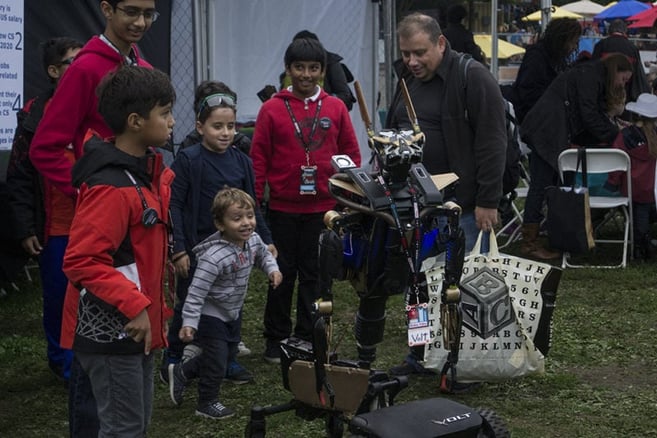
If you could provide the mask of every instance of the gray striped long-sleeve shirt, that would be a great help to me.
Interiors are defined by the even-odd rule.
[[[222,239],[220,232],[216,232],[193,248],[197,259],[197,266],[185,302],[182,313],[183,325],[197,329],[201,314],[215,317],[226,323],[238,319],[241,310],[247,293],[249,276],[254,265],[264,271],[268,276],[279,269],[275,259],[257,233],[253,234],[245,244],[243,249]]]

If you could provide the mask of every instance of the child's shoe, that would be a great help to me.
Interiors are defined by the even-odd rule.
[[[196,415],[208,418],[215,420],[228,418],[234,416],[235,412],[229,408],[225,406],[219,402],[215,402],[205,406],[197,408],[195,413]]]
[[[238,345],[238,351],[237,355],[238,357],[247,356],[251,354],[251,350],[243,343],[245,342],[240,341]]]
[[[226,380],[235,384],[243,384],[248,383],[254,380],[253,375],[245,368],[240,364],[236,361],[234,361],[229,363],[225,378]]]

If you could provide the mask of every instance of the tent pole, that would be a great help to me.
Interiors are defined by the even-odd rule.
[[[499,70],[498,53],[498,17],[497,13],[498,5],[498,0],[491,0],[491,63],[490,68],[491,72],[497,81],[499,79],[499,75],[498,70]]]
[[[390,104],[394,93],[393,82],[393,64],[396,51],[396,39],[393,31],[395,24],[395,0],[382,0],[383,24],[384,61],[384,88],[386,109]]]
[[[544,33],[545,29],[546,29],[547,25],[551,18],[552,8],[552,0],[541,0],[541,33]]]

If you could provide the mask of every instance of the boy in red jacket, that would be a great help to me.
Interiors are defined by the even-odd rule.
[[[62,345],[73,350],[84,371],[89,377],[96,401],[100,427],[99,436],[146,436],[152,408],[154,359],[151,350],[166,346],[165,324],[170,312],[165,303],[163,291],[165,267],[168,255],[170,186],[174,176],[172,171],[163,165],[161,156],[152,151],[150,147],[164,145],[171,134],[174,123],[171,108],[176,95],[167,75],[159,71],[137,66],[126,66],[106,77],[99,87],[99,112],[116,135],[112,143],[94,139],[87,144],[85,154],[76,164],[73,171],[73,183],[80,189],[63,268],[70,282],[65,301],[62,332]]]
[[[320,231],[324,229],[323,214],[335,206],[336,202],[328,192],[328,179],[335,172],[330,164],[332,155],[347,154],[359,167],[361,158],[358,144],[347,108],[341,100],[322,91],[318,84],[326,69],[326,51],[316,39],[300,38],[293,41],[287,48],[284,59],[286,73],[290,76],[292,85],[276,94],[261,107],[256,121],[251,151],[255,176],[255,191],[258,202],[262,201],[265,184],[269,185],[269,225],[275,245],[279,252],[278,263],[284,280],[277,289],[269,288],[264,321],[266,342],[265,361],[272,363],[280,363],[279,342],[292,334],[301,339],[310,340],[312,335],[311,306],[319,297],[318,274],[318,242]],[[295,283],[298,278],[296,325],[292,330],[291,306]]]

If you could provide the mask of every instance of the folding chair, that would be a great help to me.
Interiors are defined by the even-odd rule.
[[[586,148],[586,154],[587,174],[598,174],[619,171],[625,172],[627,191],[627,196],[589,196],[590,208],[609,210],[604,221],[594,229],[594,239],[596,243],[617,243],[623,245],[623,250],[621,263],[617,265],[577,265],[569,262],[570,254],[564,251],[562,262],[562,268],[569,267],[575,268],[582,267],[611,268],[626,267],[628,254],[633,249],[633,231],[631,169],[630,158],[624,151],[617,149],[593,148]],[[624,230],[623,239],[604,239],[598,237],[601,227],[610,219],[615,218],[617,211],[621,212],[624,222]],[[567,149],[560,154],[558,160],[559,172],[563,183],[565,172],[577,172],[577,149]]]
[[[529,173],[524,162],[528,160],[528,153],[524,153],[519,163],[521,170],[519,183],[515,190],[510,194],[505,195],[504,202],[508,203],[507,211],[512,214],[511,218],[504,222],[502,227],[496,233],[498,240],[498,248],[502,249],[521,238],[521,234],[523,219],[523,213],[524,209],[517,205],[518,201],[526,199],[530,181]],[[503,242],[499,242],[505,237],[507,238]]]

